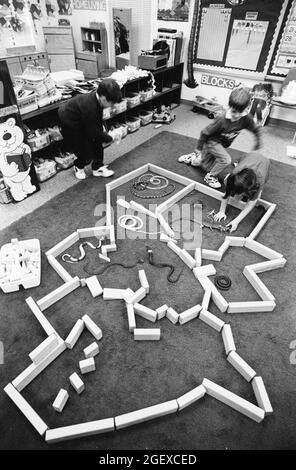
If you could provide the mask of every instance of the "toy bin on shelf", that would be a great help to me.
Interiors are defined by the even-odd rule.
[[[12,239],[10,243],[3,245],[0,250],[0,288],[6,293],[18,291],[21,285],[26,289],[40,285],[41,275],[41,264],[40,243],[38,239],[32,239],[20,241],[17,239]]]
[[[127,101],[128,100],[124,99],[119,103],[117,103],[113,105],[113,112],[117,114],[118,113],[124,112],[127,108]]]
[[[52,176],[53,176],[57,173],[56,166],[57,165],[55,161],[50,160],[46,160],[40,164],[35,164],[35,168],[38,181],[42,182],[48,179]]]
[[[140,97],[141,102],[144,102],[152,98],[154,94],[154,92],[153,88],[149,89],[145,90],[147,91],[139,91]]]
[[[127,101],[127,108],[131,108],[140,104],[141,100],[141,98],[140,94],[136,93],[128,93],[126,97]]]
[[[139,117],[141,121],[141,125],[144,126],[148,124],[152,121],[152,117],[153,113],[152,111],[142,110],[144,111],[139,112]]]
[[[108,108],[104,108],[103,111],[103,119],[107,119],[111,117],[113,112],[112,107],[106,107]]]
[[[126,123],[128,128],[128,132],[132,133],[133,132],[134,132],[140,128],[141,122],[140,118],[135,116],[129,116],[131,117],[127,117],[127,121]]]

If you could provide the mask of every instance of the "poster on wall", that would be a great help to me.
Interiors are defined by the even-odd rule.
[[[28,16],[29,14],[27,4],[24,0],[0,0],[0,49],[4,49],[21,46],[28,41],[30,41],[30,34],[28,22]]]
[[[273,62],[272,71],[270,72],[281,75],[286,75],[291,69],[296,67],[296,1],[294,0],[293,4],[291,7],[287,20],[284,24],[284,29],[280,37],[281,37],[277,51],[276,56]]]
[[[106,4],[106,0],[73,0],[73,9],[82,10],[87,10],[106,11],[107,9]]]
[[[157,19],[167,21],[179,21],[188,22],[189,14],[190,0],[158,0],[158,10]]]

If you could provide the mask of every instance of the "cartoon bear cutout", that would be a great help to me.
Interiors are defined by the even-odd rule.
[[[29,146],[23,142],[24,136],[22,129],[15,124],[15,119],[11,117],[3,123],[0,123],[0,170],[4,178],[5,183],[9,188],[12,196],[15,201],[20,201],[26,198],[28,194],[32,193],[37,189],[31,182],[31,178],[29,174],[31,165],[31,150]]]

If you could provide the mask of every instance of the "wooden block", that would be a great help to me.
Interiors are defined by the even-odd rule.
[[[103,293],[103,289],[100,284],[96,276],[95,275],[88,278],[86,278],[86,284],[90,291],[92,296],[95,298]]]
[[[256,373],[246,362],[246,361],[234,351],[232,351],[228,354],[227,359],[234,368],[249,382],[255,377]]]
[[[262,377],[258,376],[257,376],[252,379],[252,385],[256,398],[258,404],[260,408],[264,410],[266,414],[269,414],[273,412],[273,409],[270,402]]]
[[[96,356],[99,352],[99,347],[97,343],[95,342],[93,342],[87,347],[83,350],[85,358],[88,358]]]
[[[175,413],[178,409],[178,404],[176,400],[173,400],[166,402],[135,411],[121,415],[115,417],[115,425],[116,429],[120,429],[143,422],[170,414]]]
[[[107,227],[109,230],[109,234],[110,242],[111,244],[115,244],[115,234],[114,225],[111,225]]]
[[[148,171],[148,164],[146,164],[142,166],[118,178],[109,183],[108,183],[110,190],[112,190],[119,186],[120,186],[127,182]]]
[[[177,241],[166,235],[166,234],[162,232],[160,235],[160,241],[163,242],[167,243],[169,242],[173,242],[173,243],[177,244]]]
[[[195,190],[195,184],[196,183],[192,182],[184,188],[179,191],[176,193],[163,203],[159,205],[156,209],[156,213],[157,215],[165,211],[169,208],[173,206],[174,204],[182,199],[187,195],[194,190]]]
[[[30,405],[10,382],[4,389],[5,392],[15,404],[28,420],[31,424],[42,437],[45,433],[48,428],[47,424],[44,422]]]
[[[282,257],[283,258],[279,258],[259,263],[254,264],[247,266],[249,267],[256,273],[260,273],[268,271],[279,268],[283,268],[284,267],[286,263],[286,259]]]
[[[125,299],[126,303],[130,303],[130,299],[132,298],[135,293],[132,289],[129,288],[125,289],[124,301]]]
[[[67,237],[56,245],[46,252],[47,257],[51,255],[55,257],[59,256],[62,253],[74,244],[79,240],[79,237],[78,230]]]
[[[226,355],[227,355],[232,351],[236,351],[236,349],[232,333],[231,326],[228,324],[224,324],[223,328],[222,329],[222,337],[225,349]]]
[[[48,336],[55,332],[55,330],[47,319],[41,311],[38,306],[35,302],[32,297],[29,297],[25,299],[25,300],[27,304],[40,324],[47,334]]]
[[[165,317],[166,316],[166,312],[168,308],[169,307],[165,304],[160,307],[156,309],[157,317],[158,321],[159,320]]]
[[[131,304],[126,304],[127,306],[128,319],[129,329],[130,332],[133,332],[136,327],[135,315],[134,310],[134,305],[130,303]]]
[[[195,267],[196,263],[195,259],[186,251],[188,250],[182,249],[179,254],[179,256],[186,265],[191,269],[192,269]]]
[[[111,196],[111,191],[108,185],[105,186],[106,190],[106,225],[111,225],[112,223],[112,218],[113,212],[112,214]]]
[[[208,264],[208,265],[201,266],[199,267],[195,267],[193,270],[194,275],[197,279],[200,277],[205,277],[210,276],[216,274],[216,270],[214,266],[212,264]]]
[[[126,289],[118,289],[108,288],[104,288],[103,291],[103,299],[106,300],[118,300],[125,299],[127,294],[126,291]]]
[[[85,278],[81,278],[80,281],[80,285],[81,287],[85,287],[86,285],[86,279]]]
[[[259,295],[260,296],[262,300],[271,301],[275,301],[275,298],[265,285],[260,279],[250,266],[246,266],[243,271],[243,273],[253,287]]]
[[[45,436],[45,441],[49,444],[55,443],[72,439],[99,434],[116,430],[115,429],[114,422],[114,417],[105,419],[79,424],[52,429],[48,430]]]
[[[199,305],[197,305],[186,310],[179,314],[179,323],[183,325],[193,319],[197,318],[201,309],[201,305],[197,304]]]
[[[195,255],[196,267],[200,267],[202,263],[202,259],[201,248],[196,248],[195,251]]]
[[[133,332],[134,334],[134,340],[160,340],[161,330],[157,328],[149,329],[144,328],[142,329],[138,328],[134,328]]]
[[[205,378],[202,383],[206,390],[206,393],[248,417],[259,423],[264,419],[265,413],[262,409],[256,406],[244,399],[224,388]]]
[[[275,259],[283,257],[283,255],[269,248],[254,240],[247,237],[244,246],[249,249],[257,253],[266,258],[270,259]]]
[[[88,315],[84,315],[82,318],[82,319],[84,322],[85,326],[88,330],[95,338],[95,339],[100,340],[102,337],[102,331],[97,325]]]
[[[174,324],[176,324],[179,320],[179,315],[173,308],[169,307],[166,312],[166,317]]]
[[[130,208],[134,210],[135,211],[145,214],[155,219],[156,217],[155,213],[152,212],[146,208],[142,205],[134,201],[130,201]]]
[[[199,386],[195,388],[178,398],[177,397],[178,408],[179,412],[185,408],[200,399],[205,395],[206,391],[205,387],[203,385],[199,385]]]
[[[162,228],[166,233],[169,237],[174,238],[175,235],[174,232],[166,221],[163,216],[159,213],[158,215],[157,213],[157,218]]]
[[[202,309],[199,315],[199,319],[216,330],[216,331],[220,332],[225,324],[225,322],[220,319],[216,316],[204,309]]]
[[[80,378],[76,372],[69,377],[69,379],[71,384],[78,394],[81,394],[85,388],[85,386],[83,382]]]
[[[186,186],[194,182],[193,180],[173,172],[153,164],[149,163],[148,166],[149,166],[149,170],[147,171],[152,171],[160,175],[170,179]]]
[[[218,290],[214,284],[209,280],[209,281],[211,285],[211,294],[213,302],[215,303],[219,310],[223,313],[228,309],[228,303],[222,295]]]
[[[173,242],[168,242],[167,245],[171,250],[179,256],[181,252],[181,248],[180,248]]]
[[[209,288],[208,287],[205,291],[202,302],[201,307],[202,305],[202,309],[208,310],[209,304],[211,297],[211,289]]]
[[[248,238],[251,239],[255,239],[258,235],[271,216],[274,211],[276,207],[276,204],[273,204],[267,203],[269,206],[266,213],[264,215],[260,220],[256,227],[254,229],[251,233]],[[257,205],[264,203],[266,201],[264,201],[260,199],[257,201]]]
[[[109,244],[103,245],[102,250],[104,247],[104,253],[102,254],[106,255],[109,252],[113,252],[117,251],[117,247],[115,243],[113,244]]]
[[[228,249],[230,245],[230,241],[229,241],[226,236],[225,239],[221,246],[220,246],[218,250],[222,255],[223,256]]]
[[[53,255],[49,255],[48,254],[47,259],[49,263],[56,272],[64,281],[65,282],[71,281],[73,279],[72,277],[66,270],[56,259]]]
[[[229,241],[231,247],[232,246],[243,247],[245,243],[246,238],[244,237],[238,237],[230,236],[226,236],[225,239]]]
[[[41,311],[43,311],[70,293],[78,287],[80,286],[80,281],[79,277],[75,276],[72,280],[65,283],[47,295],[42,298],[38,301],[37,300],[37,304]]]
[[[91,237],[96,237],[106,235],[107,231],[106,226],[93,226],[95,227],[91,227],[79,229],[77,231],[79,235],[79,239],[81,239]]]
[[[149,284],[147,279],[146,274],[144,270],[139,270],[138,273],[139,279],[142,287],[145,289],[147,295],[149,292]]]
[[[79,367],[82,374],[85,374],[96,370],[95,362],[93,357],[92,357],[79,361]]]
[[[197,191],[212,197],[217,200],[222,200],[223,193],[201,183],[195,182],[195,188]]]
[[[128,202],[121,198],[119,198],[118,200],[117,198],[116,204],[124,208],[129,209],[130,207],[130,206],[129,202]]]
[[[99,254],[99,258],[103,259],[105,261],[110,262],[111,261],[110,258],[100,253]]]
[[[33,363],[29,366],[18,376],[12,381],[13,386],[20,392],[30,383],[52,362],[66,349],[66,345],[63,340],[59,336],[59,344],[56,349],[49,354],[46,358],[37,365]]]
[[[60,390],[54,401],[52,405],[55,410],[60,413],[62,412],[65,405],[69,397],[68,391],[64,389],[60,389]]]
[[[134,303],[136,304],[133,304],[134,310],[138,315],[150,321],[155,322],[157,318],[157,313],[153,310],[145,306],[138,303]]]
[[[29,356],[31,360],[34,364],[38,364],[48,356],[58,345],[58,339],[57,335],[54,333],[49,336],[32,351],[29,355]]]
[[[78,319],[75,324],[74,326],[65,340],[65,343],[68,349],[72,349],[77,342],[81,334],[84,329],[84,321],[80,319]]]
[[[227,312],[230,313],[241,313],[246,312],[250,313],[255,312],[260,312],[273,311],[276,305],[274,301],[252,301],[250,302],[231,302],[229,303]]]
[[[146,294],[146,292],[145,288],[141,287],[135,292],[133,296],[130,297],[129,302],[133,304],[138,303],[145,298]]]
[[[222,257],[222,253],[221,253],[218,251],[203,249],[202,250],[202,259],[206,259],[216,261],[221,261]]]

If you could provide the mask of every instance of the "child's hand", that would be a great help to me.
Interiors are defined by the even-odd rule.
[[[226,214],[224,212],[220,211],[218,213],[214,215],[214,221],[219,222],[223,219],[224,221],[226,218]]]
[[[230,228],[230,232],[233,232],[237,230],[238,224],[234,219],[233,221],[229,222],[226,227],[229,227]]]

